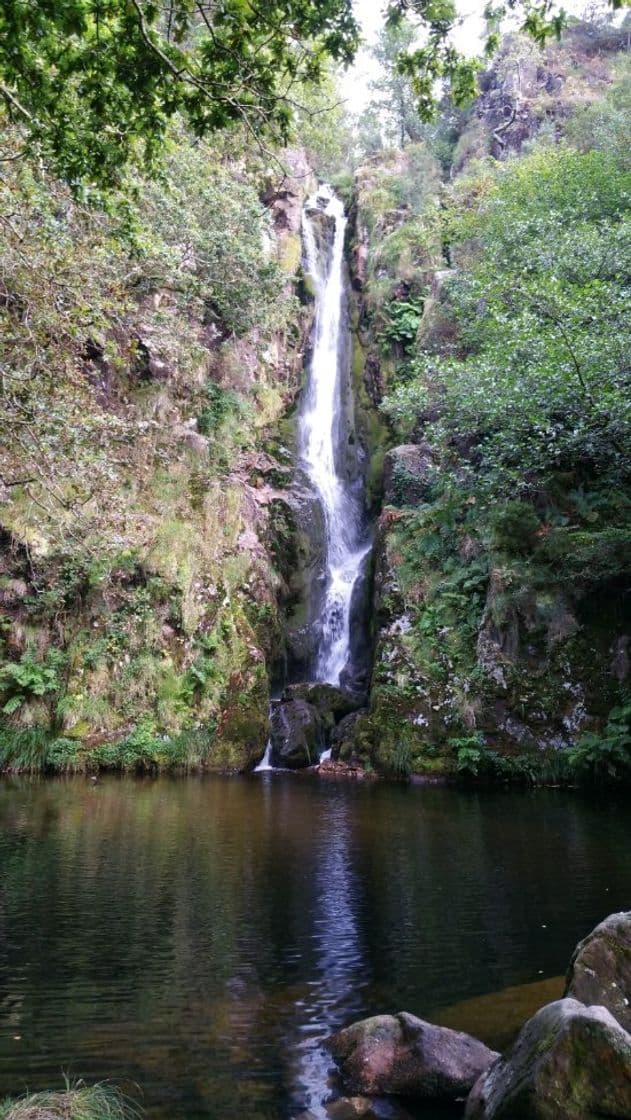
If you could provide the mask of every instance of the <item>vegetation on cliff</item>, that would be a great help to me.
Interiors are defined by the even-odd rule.
[[[6,768],[197,767],[248,769],[261,757],[267,734],[270,682],[301,623],[314,541],[301,537],[286,489],[294,466],[293,409],[308,337],[309,293],[300,272],[300,207],[313,165],[338,173],[352,148],[328,63],[351,55],[357,39],[348,3],[286,2],[267,54],[241,5],[211,50],[201,5],[173,5],[168,28],[151,5],[110,5],[101,25],[86,0],[19,18],[18,4],[5,5],[0,69],[5,154],[0,165],[0,325],[3,333],[0,555],[0,761]],[[630,185],[624,123],[630,107],[626,31],[605,20],[576,24],[542,52],[534,26],[503,41],[467,110],[454,90],[431,125],[418,119],[420,74],[400,62],[417,40],[395,3],[377,52],[385,70],[360,133],[366,157],[354,177],[337,176],[352,213],[353,376],[357,435],[367,451],[368,504],[386,504],[377,532],[374,620],[375,655],[369,712],[355,719],[341,751],[395,776],[417,771],[559,776],[569,761],[574,773],[623,776],[628,772],[628,631],[622,620],[629,555],[628,208]],[[222,56],[234,63],[252,51],[237,97],[206,84]],[[433,43],[440,56],[449,35],[449,12]],[[322,83],[308,111],[301,96],[315,78]],[[290,135],[302,141],[301,150],[273,147]],[[431,25],[436,12],[408,5]],[[314,46],[313,62],[295,44]],[[41,50],[28,53],[36,30]]]
[[[390,773],[445,771],[520,777],[582,775],[629,777],[628,661],[625,610],[631,538],[629,479],[629,165],[620,122],[628,103],[628,66],[624,52],[605,51],[607,93],[577,107],[563,104],[560,87],[555,91],[557,131],[565,115],[562,136],[539,127],[533,105],[549,78],[544,64],[532,67],[530,45],[512,39],[503,49],[522,70],[518,109],[532,137],[489,158],[486,135],[478,141],[480,152],[437,192],[409,194],[405,186],[420,161],[430,166],[437,130],[422,144],[377,157],[359,173],[358,233],[369,246],[365,272],[366,344],[380,351],[382,406],[397,439],[407,444],[390,452],[386,462],[386,506],[378,536],[376,655],[370,713],[355,729],[352,749]],[[594,50],[590,28],[580,24],[550,55],[570,90],[575,72],[603,82],[605,30]],[[482,101],[460,127],[461,137],[489,112]],[[516,96],[505,77],[497,97]]]
[[[256,457],[267,432],[294,394],[300,367],[300,312],[290,288],[296,261],[291,230],[276,230],[259,197],[276,186],[258,161],[248,156],[246,137],[231,137],[230,156],[217,144],[211,149],[174,129],[160,180],[136,177],[133,191],[109,211],[87,208],[61,183],[28,161],[7,165],[0,186],[3,228],[2,269],[3,388],[2,511],[2,755],[5,766],[62,766],[197,763],[206,758],[219,723],[223,746],[214,764],[234,767],[259,754],[266,732],[266,653],[275,642],[277,612],[272,564],[256,533],[265,534],[267,461]],[[104,745],[122,739],[120,751]]]

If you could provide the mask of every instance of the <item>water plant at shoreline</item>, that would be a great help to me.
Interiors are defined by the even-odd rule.
[[[63,1090],[42,1091],[0,1101],[0,1120],[139,1120],[141,1112],[116,1086],[106,1082],[99,1083],[89,1086],[79,1081],[74,1083],[68,1082]]]

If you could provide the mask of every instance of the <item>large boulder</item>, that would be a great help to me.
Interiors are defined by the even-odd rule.
[[[425,442],[417,444],[403,445],[393,448],[386,454],[384,462],[384,504],[396,506],[415,506],[429,499],[431,478],[434,472],[435,458],[433,449]]]
[[[373,1095],[390,1094],[442,1101],[454,1100],[465,1096],[480,1075],[498,1055],[469,1035],[433,1025],[405,1012],[395,1015],[379,1015],[356,1023],[332,1036],[329,1047],[340,1068],[344,1083],[349,1091]]]
[[[272,757],[275,766],[293,769],[300,769],[316,763],[324,745],[324,728],[322,719],[317,709],[302,698],[282,700],[272,704],[270,714]]]
[[[305,682],[289,685],[283,693],[282,700],[302,699],[315,708],[328,724],[332,725],[359,708],[365,703],[365,697],[349,690],[324,682],[313,683]]]
[[[574,999],[567,998],[546,1005],[525,1024],[510,1050],[481,1075],[467,1101],[465,1120],[595,1120],[606,1117],[622,1120],[631,1118],[631,1037],[604,1007],[586,1007]]]
[[[631,912],[620,912],[608,916],[584,939],[577,945],[567,973],[565,994],[588,1005],[596,1004],[606,1007],[617,1020],[627,1031],[631,1031],[631,1008],[629,1003],[631,996]]]

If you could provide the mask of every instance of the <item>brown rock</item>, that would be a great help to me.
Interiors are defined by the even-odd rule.
[[[358,1022],[339,1032],[329,1040],[329,1046],[340,1068],[345,1085],[353,1092],[369,1094],[393,1094],[440,1101],[454,1100],[465,1096],[480,1075],[498,1055],[478,1040],[468,1035],[425,1022],[406,1012],[395,1015],[381,1015]]]

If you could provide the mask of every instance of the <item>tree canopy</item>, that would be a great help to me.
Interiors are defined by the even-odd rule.
[[[113,183],[127,164],[141,159],[150,162],[162,145],[170,118],[180,112],[198,137],[238,123],[254,137],[271,135],[281,141],[287,140],[296,92],[301,83],[319,80],[326,61],[350,62],[359,38],[350,0],[277,0],[266,4],[241,0],[87,0],[5,0],[0,7],[0,95],[11,118],[22,126],[26,146],[37,150],[62,177],[73,184],[87,179],[102,186]],[[4,161],[18,153],[4,151]]]
[[[476,96],[476,74],[480,66],[479,61],[465,56],[452,45],[451,34],[458,22],[456,0],[392,0],[387,8],[386,23],[391,28],[396,28],[405,20],[416,20],[423,41],[419,46],[403,51],[399,57],[398,67],[401,74],[407,76],[417,97],[417,109],[421,119],[427,121],[433,119],[436,108],[436,83],[441,80],[446,81],[455,105],[463,106]],[[513,13],[520,21],[519,29],[529,35],[538,45],[543,46],[553,36],[559,37],[567,21],[566,12],[553,0],[502,0],[498,3],[488,0],[484,9],[487,31],[484,51],[487,57],[492,57],[500,44],[500,28],[506,16]],[[610,8],[617,10],[629,5],[630,0],[608,0]]]

